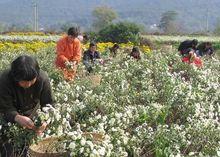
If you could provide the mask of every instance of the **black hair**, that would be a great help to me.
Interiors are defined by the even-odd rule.
[[[36,59],[30,56],[24,55],[17,57],[11,64],[11,67],[10,74],[15,82],[24,81],[30,81],[37,77],[39,75],[39,71],[40,71],[39,65]]]
[[[84,40],[89,40],[89,36],[86,34],[84,34],[83,37]]]
[[[80,31],[79,32],[79,27],[71,27],[70,29],[69,27],[67,34],[72,36],[77,37],[78,36]]]
[[[91,42],[89,46],[90,48],[97,45],[96,44],[95,42]]]
[[[208,46],[212,46],[212,43],[210,42],[206,42],[204,43]]]
[[[119,47],[119,45],[118,44],[114,44],[113,47],[114,48],[118,49]]]
[[[132,52],[139,52],[139,48],[137,47],[133,47]]]
[[[141,60],[139,48],[137,47],[133,47],[132,52],[131,51],[130,56],[132,56],[134,58],[139,60],[140,58]]]
[[[197,39],[193,39],[192,42],[192,44],[197,45],[198,44],[198,40]]]

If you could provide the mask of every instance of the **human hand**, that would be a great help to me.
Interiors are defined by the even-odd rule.
[[[189,58],[190,62],[191,64],[194,60],[196,56],[197,55],[193,52],[195,51],[190,51],[189,54],[190,60]]]
[[[75,65],[77,64],[77,61],[72,61],[72,64]]]
[[[40,127],[35,130],[36,134],[40,136],[41,135],[42,135],[45,130],[47,126],[47,124],[48,123],[44,122],[43,123]]]
[[[75,61],[66,61],[65,64],[66,68],[69,69],[76,70],[76,66],[77,62]]]
[[[93,68],[91,67],[92,66],[88,67],[88,72],[91,73],[93,72]]]
[[[104,60],[103,59],[99,59],[99,62],[100,64],[104,64]]]
[[[35,128],[34,122],[28,117],[27,116],[23,116],[18,114],[18,115],[15,116],[15,122],[16,122],[22,126],[26,128],[34,130]]]

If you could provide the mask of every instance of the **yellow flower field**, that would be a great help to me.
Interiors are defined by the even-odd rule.
[[[50,47],[54,47],[56,46],[56,42],[52,41],[47,42],[39,41],[16,42],[12,41],[0,41],[0,52],[6,51],[11,52],[18,51],[22,50],[30,52],[36,52],[40,50],[41,49]],[[109,42],[105,43],[101,42],[102,43],[97,43],[97,48],[100,53],[105,52],[106,50],[114,45],[114,43]],[[131,48],[135,45],[132,43],[129,43],[125,44],[119,44],[121,49],[125,49],[125,48],[129,49],[133,49]],[[145,53],[146,53],[150,52],[150,48],[148,46],[142,45],[144,46],[139,46],[140,50]],[[82,48],[85,50],[89,48],[89,43],[82,45]]]

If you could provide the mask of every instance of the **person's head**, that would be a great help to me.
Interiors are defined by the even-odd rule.
[[[118,44],[114,44],[112,48],[114,49],[112,50],[116,50],[119,49],[119,45]]]
[[[140,53],[139,50],[139,48],[137,47],[133,47],[132,50],[133,53]]]
[[[70,29],[69,27],[67,34],[70,41],[71,39],[71,41],[75,39],[75,37],[76,39],[79,34],[79,28],[77,27],[71,27]]]
[[[95,52],[96,51],[97,45],[93,42],[91,42],[89,46],[89,50],[92,52]]]
[[[114,44],[113,47],[115,49],[119,49],[119,45],[118,44]]]
[[[210,42],[205,42],[205,48],[204,52],[209,55],[213,54],[213,53],[214,49],[213,51],[212,43]]]
[[[194,49],[197,45],[198,43],[198,40],[197,39],[193,39],[192,42],[192,46]]]
[[[19,86],[24,88],[28,88],[33,85],[36,81],[39,74],[40,69],[37,60],[34,58],[26,55],[22,55],[15,59],[11,64],[11,68],[10,73],[13,79]]]
[[[85,41],[88,41],[89,40],[89,36],[86,34],[84,34],[83,37]]]
[[[205,48],[208,49],[212,47],[212,43],[210,42],[205,42]]]
[[[119,45],[118,44],[114,44],[113,46],[109,48],[110,52],[113,56],[114,57],[116,57],[117,53],[118,48],[119,50]]]

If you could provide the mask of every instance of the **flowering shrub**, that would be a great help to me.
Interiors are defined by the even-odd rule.
[[[23,50],[21,51],[33,52],[37,52],[44,48],[53,47],[55,47],[55,43],[53,42],[48,42],[46,43],[41,41],[38,41],[34,42],[29,42],[31,43],[27,42],[19,43],[5,42],[1,42],[0,45],[0,52],[4,51],[9,52],[19,51]]]

